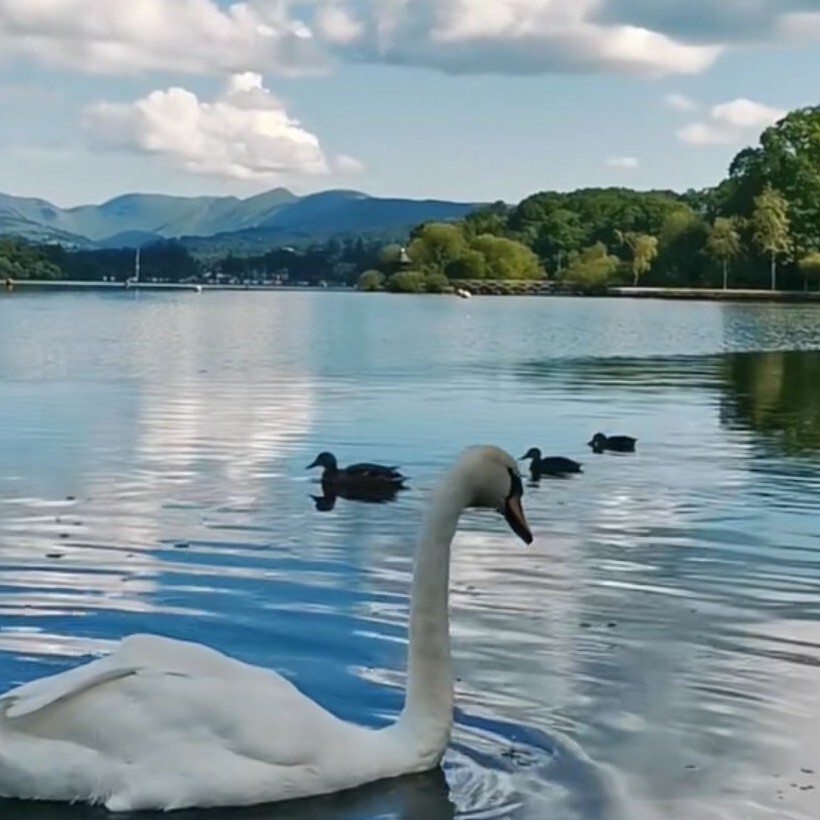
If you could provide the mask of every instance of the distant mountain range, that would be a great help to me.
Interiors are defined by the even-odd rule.
[[[423,221],[460,219],[481,203],[372,197],[360,192],[345,190],[331,190],[300,197],[282,187],[243,199],[232,197],[186,197],[155,194],[124,194],[99,205],[86,205],[63,209],[41,199],[16,197],[0,193],[0,235],[15,235],[42,242],[54,242],[82,248],[134,247],[163,239],[178,239],[195,251],[254,250],[277,244],[299,245],[311,241],[352,235],[388,239],[400,239],[414,226]]]

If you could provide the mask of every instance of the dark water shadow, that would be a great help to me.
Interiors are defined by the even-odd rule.
[[[547,392],[568,391],[575,395],[618,392],[625,394],[651,393],[665,396],[674,391],[710,393],[716,396],[720,424],[727,429],[757,433],[761,442],[787,456],[817,454],[820,450],[820,350],[776,350],[687,356],[640,357],[632,358],[531,360],[520,364],[515,374],[533,388]]]
[[[333,510],[339,498],[348,501],[370,504],[384,504],[393,502],[397,500],[401,491],[410,488],[404,487],[395,488],[389,487],[364,490],[347,488],[338,490],[334,490],[323,486],[321,495],[310,494],[310,498],[314,501],[316,510],[320,512],[327,512]]]
[[[539,486],[541,481],[562,481],[583,479],[583,473],[565,473],[543,472],[527,470],[528,478],[527,486],[534,487]]]
[[[533,359],[521,362],[515,369],[514,375],[536,388],[553,389],[557,387],[574,391],[589,391],[596,392],[602,389],[616,387],[635,392],[656,392],[662,389],[685,389],[713,387],[715,366],[721,357],[717,355],[682,355],[647,357],[580,357],[568,359]]]
[[[804,455],[820,453],[820,352],[808,351],[771,351],[773,352],[729,354],[721,359],[720,372],[725,388],[720,404],[720,423],[727,428],[750,430],[758,434],[770,445],[788,455]]]
[[[383,781],[348,791],[320,797],[242,808],[221,808],[176,811],[172,813],[156,812],[135,812],[112,814],[103,808],[58,803],[0,800],[0,815],[5,820],[100,820],[104,818],[138,818],[142,820],[156,820],[174,818],[181,820],[291,820],[355,820],[378,817],[384,820],[452,820],[455,816],[455,806],[449,797],[449,789],[443,770],[436,769],[431,772]]]

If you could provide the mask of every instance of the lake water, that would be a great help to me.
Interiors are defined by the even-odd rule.
[[[137,630],[199,640],[253,663],[276,668],[314,698],[346,718],[377,726],[395,717],[402,704],[408,591],[414,540],[425,497],[440,471],[469,443],[496,443],[518,456],[531,446],[582,460],[585,474],[526,487],[524,505],[537,540],[525,549],[493,513],[469,512],[454,545],[451,610],[458,713],[442,776],[411,778],[304,805],[217,812],[219,817],[441,820],[454,817],[541,820],[816,818],[820,813],[820,312],[817,307],[554,298],[453,298],[321,293],[17,293],[0,296],[0,689],[74,665]],[[306,466],[322,448],[334,451],[342,462],[373,459],[403,466],[412,487],[393,504],[373,505],[339,499],[329,511],[311,497],[321,493]],[[4,820],[59,820],[97,816],[83,808],[1,804]],[[597,431],[638,435],[637,453],[593,456],[584,443]]]

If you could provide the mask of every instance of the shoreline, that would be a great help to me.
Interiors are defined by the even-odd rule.
[[[796,303],[820,303],[820,291],[790,291],[759,289],[731,289],[617,286],[608,288],[602,293],[585,294],[558,289],[552,282],[536,282],[527,280],[519,283],[513,281],[455,282],[454,287],[466,287],[471,296],[506,296],[624,298],[690,301]],[[70,280],[27,280],[14,280],[12,288],[0,288],[0,294],[18,291],[33,290],[178,291],[200,292],[209,291],[252,291],[283,292],[318,291],[364,293],[353,286],[333,285],[269,285],[166,283],[139,282],[127,286],[121,282]]]
[[[673,300],[728,301],[791,302],[820,302],[820,291],[790,291],[759,289],[673,288],[663,287],[609,287],[605,295],[615,298],[643,298]]]
[[[89,281],[79,280],[22,280],[14,280],[12,289],[0,289],[0,294],[29,289],[78,290],[105,290],[122,291],[161,290],[198,292],[203,291],[325,291],[344,292],[355,291],[355,288],[342,286],[298,285],[255,285],[233,284],[164,283],[138,282],[127,286],[122,282]]]

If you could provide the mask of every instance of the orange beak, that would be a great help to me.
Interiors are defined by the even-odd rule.
[[[511,496],[506,500],[502,514],[512,530],[525,544],[529,545],[533,540],[533,536],[529,527],[519,496]]]

